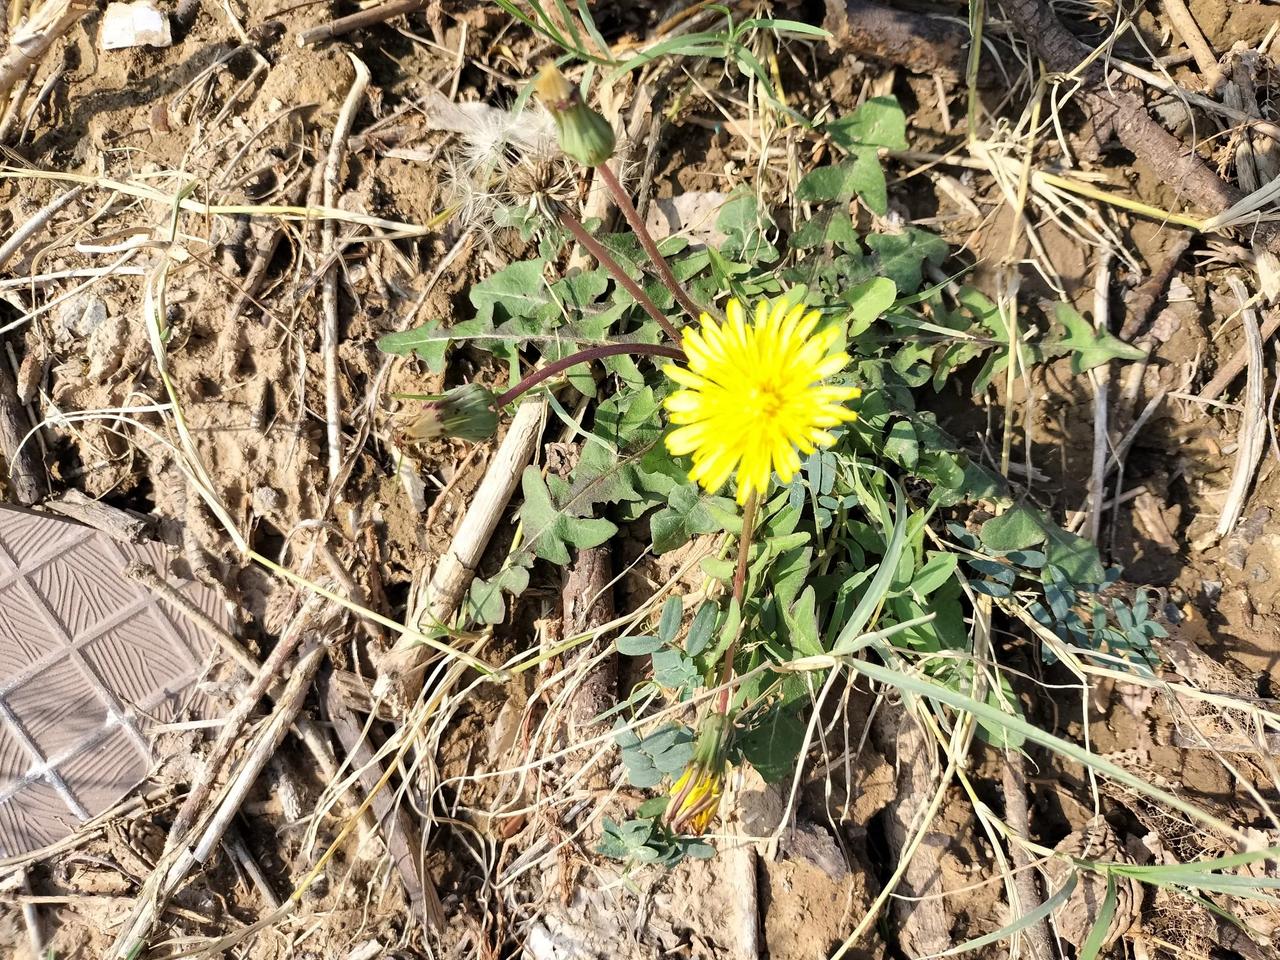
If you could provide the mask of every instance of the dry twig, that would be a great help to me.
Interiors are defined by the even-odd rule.
[[[893,703],[886,701],[880,705],[872,719],[872,736],[883,754],[896,758],[897,778],[896,799],[886,812],[886,830],[888,842],[895,860],[911,856],[899,882],[900,897],[894,900],[892,911],[898,929],[900,946],[909,958],[940,953],[952,945],[945,901],[936,896],[942,892],[940,861],[947,839],[920,822],[934,791],[932,783],[936,766],[932,743],[922,726],[901,702]],[[908,852],[910,837],[921,828],[929,832],[912,855]]]
[[[413,12],[426,6],[426,0],[396,0],[388,3],[372,7],[358,12],[303,31],[297,37],[298,46],[305,46],[343,35],[365,27],[379,24],[400,15]]]
[[[532,458],[542,429],[547,406],[546,399],[530,396],[522,401],[446,553],[442,556],[428,581],[425,569],[417,574],[414,585],[415,597],[408,620],[411,629],[428,629],[451,621],[473,577],[485,550],[520,480],[522,471]],[[374,689],[375,699],[389,694],[397,680],[406,692],[420,690],[424,666],[432,650],[403,634],[382,659]]]
[[[1223,81],[1223,72],[1215,55],[1194,17],[1183,0],[1163,0],[1163,6],[1170,23],[1192,54],[1202,75],[1206,91],[1213,94]]]
[[[922,13],[896,9],[870,0],[826,0],[825,25],[840,46],[860,57],[875,59],[901,66],[914,73],[939,76],[952,82],[964,76],[969,33],[961,24]]]
[[[313,643],[299,656],[273,713],[255,742],[247,752],[201,829],[198,837],[166,850],[140,892],[133,909],[112,946],[110,956],[115,960],[123,960],[140,955],[165,904],[192,871],[206,862],[220,843],[249,790],[278,748],[306,699],[313,678],[326,652],[323,643]]]
[[[1083,108],[1090,114],[1096,130],[1112,130],[1123,145],[1151,168],[1160,181],[1169,185],[1181,198],[1196,207],[1213,215],[1224,214],[1245,198],[1241,191],[1222,180],[1195,152],[1153,120],[1139,96],[1106,83],[1101,63],[1091,62],[1082,71],[1083,86],[1079,94]],[[1005,0],[1004,9],[1022,36],[1052,73],[1074,76],[1094,53],[1065,29],[1045,0]],[[1258,224],[1254,233],[1258,242],[1269,249],[1280,249],[1280,226],[1268,221]]]
[[[1106,467],[1109,442],[1108,425],[1109,389],[1110,377],[1108,364],[1104,364],[1089,371],[1093,392],[1094,431],[1093,440],[1093,456],[1089,487],[1089,516],[1086,536],[1094,545],[1098,543],[1106,491]],[[1105,333],[1108,327],[1111,250],[1105,249],[1100,253],[1095,285],[1094,320],[1096,329]]]
[[[29,446],[23,445],[23,438],[28,432],[23,423],[22,405],[19,400],[14,379],[10,372],[8,357],[0,349],[0,455],[8,469],[3,478],[17,503],[28,506],[37,503],[43,498],[45,487],[44,473],[39,468]]]
[[[87,188],[82,185],[71,189],[40,209],[19,228],[12,233],[0,246],[0,268],[4,267],[30,237],[42,229],[57,212],[78,198]]]
[[[580,549],[574,564],[565,574],[562,590],[562,600],[565,636],[578,636],[597,629],[614,618],[614,607],[611,593],[612,577],[612,560],[610,544]],[[612,641],[600,635],[592,642],[583,646],[574,656],[579,663],[590,664],[597,658],[602,658],[592,665],[575,692],[570,710],[572,727],[570,734],[575,737],[595,718],[615,704],[617,697],[617,654],[605,654]]]
[[[1222,365],[1219,371],[1207,385],[1198,393],[1198,399],[1203,402],[1215,401],[1245,369],[1249,362],[1251,351],[1250,345],[1246,343]],[[1280,308],[1268,312],[1259,332],[1261,339],[1265,344],[1280,328]]]
[[[324,700],[329,720],[348,757],[348,765],[359,772],[360,780],[366,791],[372,794],[373,818],[376,826],[381,827],[384,841],[390,859],[401,879],[413,912],[425,927],[441,929],[445,922],[444,912],[434,885],[426,871],[419,852],[418,831],[405,809],[396,802],[392,791],[378,788],[385,771],[369,743],[361,725],[345,702],[337,683],[326,682]]]
[[[1019,749],[1005,750],[1002,773],[1005,814],[1010,828],[1019,838],[1030,839],[1027,787],[1023,754]],[[1009,844],[1010,856],[1016,870],[1015,881],[1019,902],[1019,910],[1024,916],[1043,904],[1029,852],[1023,845],[1015,841]],[[1022,930],[1022,935],[1032,960],[1052,960],[1053,954],[1048,926],[1044,919]]]
[[[1233,277],[1228,280],[1233,292],[1242,304],[1241,317],[1246,340],[1248,374],[1242,419],[1238,437],[1238,448],[1227,498],[1217,528],[1217,533],[1220,538],[1229,533],[1235,525],[1245,505],[1245,501],[1264,448],[1267,432],[1264,386],[1263,343],[1255,313],[1249,305],[1250,299],[1242,281]]]

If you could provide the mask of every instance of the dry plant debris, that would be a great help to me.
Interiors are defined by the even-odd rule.
[[[1264,2],[1108,5],[735,2],[673,6],[524,0],[310,4],[159,4],[172,45],[114,47],[107,24],[126,4],[9,0],[0,72],[0,495],[110,531],[112,557],[142,552],[160,573],[130,570],[119,591],[196,636],[164,582],[192,578],[207,620],[190,705],[158,709],[150,692],[114,695],[139,788],[110,811],[106,790],[27,851],[0,840],[0,942],[18,952],[112,956],[786,957],[1198,955],[1218,943],[1249,959],[1272,950],[1276,779],[1280,515],[1275,509],[1277,90],[1274,15]],[[662,364],[704,375],[714,329],[731,297],[816,312],[813,328],[742,369],[698,448],[701,471],[665,445],[670,418],[689,414]],[[741,388],[792,350],[859,420],[830,414],[791,462],[792,434],[755,457],[737,504],[723,445],[756,399]],[[28,717],[21,676],[0,682],[4,743],[80,733]],[[162,661],[136,636],[114,685],[154,676]],[[19,780],[52,784],[65,764],[43,753]],[[0,602],[0,625],[37,605]],[[35,632],[0,627],[24,651]]]

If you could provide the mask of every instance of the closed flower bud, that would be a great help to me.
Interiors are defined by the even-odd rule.
[[[584,103],[578,91],[555,66],[548,66],[541,71],[535,81],[535,90],[539,99],[547,109],[556,123],[560,147],[566,155],[585,166],[596,166],[608,160],[613,154],[616,143],[615,132],[605,117]]]
[[[726,752],[729,730],[729,720],[724,714],[713,713],[704,717],[699,725],[693,757],[670,790],[666,816],[668,826],[674,830],[699,835],[704,834],[717,815],[726,775]]]
[[[440,396],[427,401],[421,411],[406,423],[400,434],[409,442],[419,442],[445,437],[454,437],[475,442],[491,438],[497,430],[497,416],[494,393],[477,384],[468,384],[452,389]]]

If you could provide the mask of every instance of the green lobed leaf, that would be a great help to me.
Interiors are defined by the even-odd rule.
[[[682,545],[695,535],[714,533],[729,529],[736,513],[734,502],[727,498],[702,494],[696,485],[688,484],[672,490],[667,506],[653,515],[650,522],[652,544],[656,553],[664,553]]]
[[[858,195],[874,213],[883,215],[887,210],[887,189],[882,168],[874,150],[858,149],[850,159],[837,164],[817,168],[804,176],[796,187],[797,201],[844,203]]]
[[[515,597],[523,593],[529,585],[529,568],[522,564],[514,564],[503,569],[490,580],[474,579],[468,591],[464,608],[469,619],[476,623],[490,625],[501,623],[505,619],[506,611],[505,595]]]
[[[616,526],[608,520],[573,517],[554,503],[548,486],[537,467],[528,466],[521,477],[524,502],[520,509],[520,516],[530,547],[536,556],[561,565],[568,564],[570,557],[568,546],[583,548],[597,546],[605,542],[617,532]]]
[[[1147,351],[1122,341],[1106,330],[1099,330],[1067,303],[1059,303],[1054,306],[1054,319],[1065,328],[1066,334],[1053,341],[1044,343],[1045,350],[1072,351],[1071,365],[1074,373],[1079,374],[1115,359],[1134,361],[1143,360],[1147,355]]]

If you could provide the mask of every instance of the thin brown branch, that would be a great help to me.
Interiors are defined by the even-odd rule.
[[[308,29],[298,34],[297,41],[299,46],[306,46],[344,35],[369,26],[377,25],[400,15],[414,12],[426,6],[427,0],[398,0],[373,7]]]
[[[641,305],[675,343],[681,343],[681,334],[658,308],[639,284],[632,279],[601,243],[591,236],[582,223],[570,213],[564,211],[559,214],[559,220],[574,237]]]
[[[1090,115],[1096,130],[1112,129],[1121,143],[1152,170],[1158,180],[1168,185],[1189,205],[1211,216],[1224,212],[1243,198],[1243,193],[1223,180],[1188,146],[1152,119],[1139,95],[1106,83],[1102,64],[1094,62],[1081,73],[1084,84],[1079,94],[1081,107]],[[1052,74],[1073,74],[1094,52],[1067,31],[1045,0],[1004,0],[1003,8],[1014,25]],[[1280,250],[1280,225],[1266,221],[1255,228],[1254,237],[1269,250]]]

